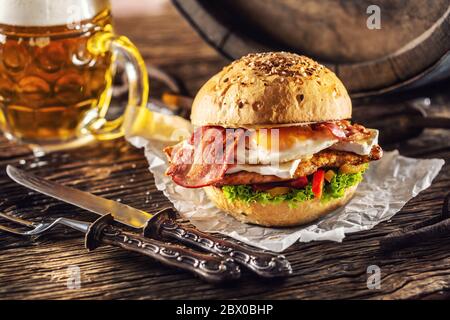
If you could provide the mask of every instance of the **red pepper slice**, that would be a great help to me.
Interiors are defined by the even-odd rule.
[[[300,189],[306,187],[308,184],[308,180],[306,176],[302,176],[292,181],[290,184],[293,188],[297,188]]]
[[[314,193],[315,197],[320,199],[322,196],[323,187],[324,183],[325,171],[320,169],[316,171],[313,176],[312,187],[312,192]]]

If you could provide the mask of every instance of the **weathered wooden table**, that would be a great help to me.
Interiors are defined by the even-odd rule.
[[[379,254],[377,241],[385,235],[399,228],[440,214],[443,197],[449,190],[450,133],[443,130],[427,130],[419,137],[397,146],[403,155],[446,159],[446,164],[431,187],[412,200],[390,221],[380,224],[372,230],[349,235],[343,243],[321,242],[294,245],[285,253],[293,265],[294,275],[283,281],[263,281],[246,272],[239,283],[219,287],[203,283],[189,274],[164,267],[146,258],[111,247],[102,247],[88,254],[84,248],[82,236],[75,232],[56,232],[52,235],[33,242],[0,234],[0,299],[202,299],[265,298],[269,299],[304,298],[322,299],[345,298],[448,298],[450,285],[450,237],[411,248],[387,257]],[[0,210],[31,218],[41,214],[73,216],[93,220],[94,216],[84,211],[20,187],[8,179],[5,173],[5,165],[12,164],[57,181],[112,199],[118,200],[144,210],[153,211],[170,203],[156,190],[142,151],[132,147],[122,140],[101,143],[73,151],[56,153],[37,158],[25,147],[16,145],[0,137]],[[116,26],[118,31],[129,36],[138,46],[146,60],[183,79],[192,95],[200,85],[227,62],[201,40],[171,6],[159,15],[129,19],[117,19]],[[368,266],[376,264],[381,268],[381,290],[369,290],[366,285]],[[69,266],[79,266],[81,273],[81,288],[69,290],[67,283]],[[438,97],[433,100],[435,113],[448,116],[450,107],[449,98]]]

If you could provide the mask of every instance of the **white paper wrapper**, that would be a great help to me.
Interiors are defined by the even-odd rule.
[[[244,224],[225,214],[215,207],[208,199],[202,189],[187,189],[174,184],[170,178],[164,175],[168,164],[162,150],[168,143],[135,136],[127,139],[138,148],[144,147],[150,170],[153,174],[157,188],[165,194],[183,216],[189,219],[198,228],[204,231],[221,233],[257,247],[277,252],[281,252],[297,241],[306,242],[317,240],[328,240],[341,242],[346,234],[370,229],[379,223],[389,219],[396,213],[412,198],[424,189],[428,188],[444,164],[444,159],[416,159],[400,156],[397,151],[386,152],[381,160],[372,163],[354,197],[346,206],[337,210],[314,223],[302,227],[276,229]]]

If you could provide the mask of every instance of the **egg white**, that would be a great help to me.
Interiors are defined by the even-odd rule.
[[[270,150],[256,144],[254,140],[250,140],[250,146],[246,153],[237,151],[237,160],[239,164],[277,164],[291,161],[310,156],[335,144],[339,140],[326,138],[314,139],[299,139],[288,148],[283,149],[277,148],[277,145],[272,145]]]
[[[294,177],[294,174],[301,160],[297,158],[297,160],[276,164],[278,165],[256,165],[238,164],[232,167],[227,170],[226,174],[230,174],[242,171],[251,172],[257,173],[263,175],[273,175],[285,179],[290,179]]]
[[[369,155],[374,145],[378,144],[379,131],[375,129],[368,129],[371,134],[367,139],[355,141],[342,141],[335,144],[332,147],[333,150],[344,151],[351,152],[360,155]]]

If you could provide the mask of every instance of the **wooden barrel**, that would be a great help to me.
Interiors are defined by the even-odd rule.
[[[354,97],[380,94],[391,91],[418,86],[446,78],[450,73],[450,0],[349,0],[345,1],[325,0],[245,0],[240,1],[218,0],[173,0],[176,7],[206,41],[231,60],[251,52],[282,50],[304,54],[316,59],[336,72]]]

